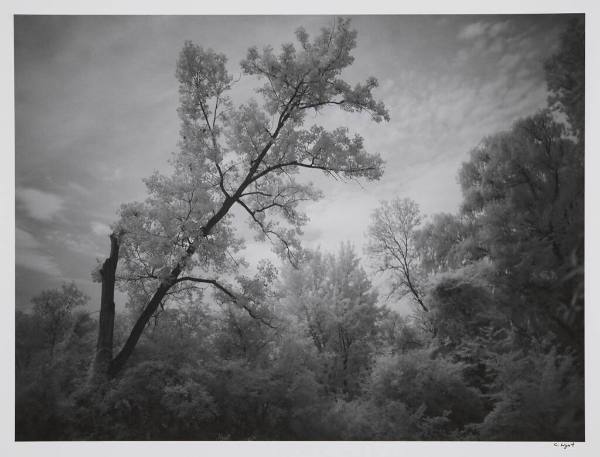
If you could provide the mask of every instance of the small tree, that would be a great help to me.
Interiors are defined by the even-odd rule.
[[[420,261],[419,254],[416,248],[416,232],[422,220],[418,205],[410,199],[397,199],[390,202],[384,201],[372,214],[372,224],[369,228],[369,242],[367,250],[371,258],[375,261],[380,272],[390,272],[392,281],[392,292],[398,294],[403,297],[409,294],[415,302],[419,304],[423,311],[427,312],[428,308],[424,302],[423,277],[420,267]]]
[[[342,245],[338,255],[323,255],[318,251],[308,253],[306,262],[297,269],[288,268],[284,281],[284,288],[287,292],[286,300],[292,313],[297,317],[307,336],[311,338],[317,351],[323,359],[332,362],[332,368],[328,373],[334,388],[351,395],[357,392],[360,376],[368,366],[377,341],[377,322],[383,311],[376,305],[377,297],[351,246]]]
[[[302,168],[321,170],[327,174],[378,179],[382,172],[382,158],[366,152],[360,135],[350,136],[345,127],[329,131],[319,126],[303,127],[308,111],[318,112],[329,106],[352,112],[367,112],[375,122],[390,119],[384,105],[373,98],[372,91],[378,85],[374,77],[352,87],[341,78],[342,70],[353,63],[351,52],[356,45],[356,36],[347,19],[338,19],[331,29],[325,29],[311,42],[304,28],[297,29],[298,50],[293,44],[284,44],[278,56],[270,46],[260,51],[253,47],[241,63],[244,74],[266,82],[258,91],[264,102],[261,108],[254,100],[235,109],[227,94],[234,81],[225,68],[225,56],[186,42],[178,61],[176,74],[179,81],[181,132],[180,147],[172,162],[174,173],[170,176],[155,174],[145,181],[150,195],[145,202],[123,205],[111,236],[111,252],[105,262],[97,268],[95,276],[103,285],[95,372],[115,375],[122,369],[135,347],[148,321],[165,302],[195,285],[212,285],[224,296],[255,316],[250,302],[220,278],[236,274],[239,263],[235,256],[243,244],[233,233],[231,209],[236,205],[248,215],[260,238],[272,241],[282,255],[294,263],[297,259],[301,229],[308,219],[299,209],[300,202],[319,198],[322,194],[311,185],[298,182],[293,176]],[[139,316],[120,352],[113,359],[114,289],[116,282],[128,292],[132,306],[139,311]],[[123,263],[117,276],[116,269],[119,258]]]
[[[58,289],[47,290],[43,291],[32,299],[34,316],[38,321],[50,352],[50,357],[53,357],[56,344],[61,341],[72,322],[72,309],[79,306],[84,306],[90,299],[78,289],[74,283],[69,284],[64,284]]]

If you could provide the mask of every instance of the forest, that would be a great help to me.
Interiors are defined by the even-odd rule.
[[[31,311],[15,311],[15,428],[17,441],[118,440],[351,440],[584,441],[585,435],[584,360],[584,167],[585,59],[584,19],[576,16],[564,30],[558,51],[543,64],[548,92],[547,108],[515,121],[510,129],[484,138],[476,145],[464,145],[470,155],[457,172],[463,200],[457,213],[423,214],[418,203],[402,195],[386,195],[372,212],[363,253],[349,243],[314,250],[301,246],[302,229],[309,222],[302,205],[327,195],[302,176],[321,172],[334,179],[372,181],[381,178],[385,166],[380,156],[366,151],[363,139],[343,127],[330,131],[307,123],[332,110],[366,114],[371,122],[386,123],[391,113],[373,94],[379,83],[374,77],[353,86],[342,78],[343,70],[353,64],[357,35],[348,19],[339,19],[312,38],[302,27],[295,32],[296,43],[265,49],[250,48],[240,66],[244,76],[260,79],[259,101],[235,106],[228,93],[237,80],[227,71],[225,55],[186,41],[177,59],[180,135],[170,174],[156,173],[145,180],[147,199],[121,205],[102,259],[91,272],[102,295],[95,314],[87,311],[90,299],[72,282],[42,292],[33,299]],[[240,215],[247,217],[258,238],[274,248],[282,261],[263,260],[250,269],[241,254],[244,243],[232,226]],[[398,301],[410,302],[413,312],[406,316],[389,305]],[[385,278],[383,290],[374,287],[374,274]],[[116,290],[127,296],[127,304],[115,304]]]

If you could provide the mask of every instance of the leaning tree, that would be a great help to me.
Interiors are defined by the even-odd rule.
[[[166,302],[186,293],[195,285],[211,285],[223,300],[233,301],[252,316],[270,324],[258,310],[254,299],[257,283],[236,275],[239,268],[239,252],[244,243],[233,230],[234,207],[245,213],[260,238],[270,240],[282,256],[295,263],[300,251],[299,236],[307,218],[299,207],[301,202],[321,198],[321,192],[310,184],[300,182],[295,177],[302,168],[320,170],[329,175],[374,180],[381,176],[383,163],[379,155],[367,153],[360,135],[351,136],[345,127],[329,131],[318,125],[305,126],[307,114],[332,106],[350,112],[367,112],[375,123],[390,119],[383,103],[374,99],[372,92],[378,81],[371,77],[364,83],[352,86],[341,77],[342,71],[353,63],[351,52],[356,45],[356,31],[352,30],[348,19],[337,19],[331,28],[324,29],[312,42],[304,28],[296,31],[297,45],[284,44],[277,55],[270,46],[263,49],[250,48],[241,65],[245,77],[254,77],[265,83],[256,91],[263,100],[262,106],[253,101],[235,108],[228,94],[234,82],[227,70],[225,56],[186,41],[178,59],[176,75],[179,82],[180,105],[178,111],[181,122],[179,149],[172,159],[173,173],[168,176],[157,173],[145,180],[149,195],[146,200],[122,205],[118,220],[112,227],[110,255],[93,273],[102,284],[99,330],[94,369],[96,375],[113,377],[122,370],[149,321]],[[113,356],[114,298],[115,285],[127,292],[131,305],[139,314],[120,352]]]

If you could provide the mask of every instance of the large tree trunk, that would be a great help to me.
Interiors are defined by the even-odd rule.
[[[115,273],[118,256],[118,238],[111,234],[111,256],[105,261],[105,265],[110,261],[112,276],[108,277],[103,272],[102,279],[102,299],[98,345],[96,358],[95,371],[100,370],[105,376],[114,377],[120,372],[133,352],[138,341],[142,334],[147,323],[155,312],[167,293],[176,281],[181,272],[181,266],[175,266],[169,275],[170,281],[161,283],[137,320],[121,350],[113,359],[112,354],[113,345],[112,330],[114,326],[114,301]],[[206,237],[213,228],[228,212],[248,184],[244,183],[233,197],[226,198],[220,209],[213,216],[201,230],[201,236]],[[196,247],[192,245],[187,248],[186,256],[191,256],[195,253]],[[105,310],[104,290],[111,299],[107,301]],[[104,320],[102,315],[106,316]]]
[[[113,377],[120,372],[131,355],[149,320],[153,316],[164,297],[171,287],[171,284],[162,283],[158,288],[154,295],[136,322],[130,333],[130,334],[123,347],[116,357],[111,361],[107,368],[107,372],[108,376]]]
[[[114,292],[116,271],[119,253],[119,236],[114,233],[110,235],[111,247],[109,256],[104,262],[100,271],[102,280],[101,301],[99,320],[99,327],[96,353],[93,368],[93,376],[96,378],[106,376],[113,356],[113,336],[115,313]]]
[[[114,293],[116,281],[116,271],[119,253],[119,236],[114,233],[110,235],[111,244],[110,255],[104,262],[100,271],[102,283],[101,302],[98,337],[95,358],[93,366],[92,379],[97,380],[103,380],[115,376],[121,370],[132,353],[148,321],[154,313],[172,285],[171,283],[164,283],[160,285],[155,293],[136,322],[126,342],[115,358],[113,360],[113,338],[115,315]],[[180,268],[176,267],[170,274],[175,278],[180,274]]]

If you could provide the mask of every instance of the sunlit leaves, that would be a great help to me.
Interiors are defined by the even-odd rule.
[[[330,366],[330,378],[331,388],[352,395],[356,393],[358,388],[359,375],[366,370],[376,342],[376,323],[382,310],[376,305],[376,293],[371,290],[371,284],[350,245],[343,245],[337,255],[323,255],[319,252],[308,252],[299,268],[286,270],[284,280],[286,295],[285,300],[290,310],[296,317],[305,333],[312,341],[323,361]]]
[[[339,77],[343,69],[352,64],[354,59],[350,53],[356,45],[356,32],[350,29],[350,20],[339,18],[331,29],[323,29],[311,44],[307,31],[301,28],[295,33],[302,50],[297,51],[293,44],[283,45],[281,54],[276,55],[270,46],[260,52],[255,48],[251,48],[241,64],[246,74],[260,76],[268,81],[259,91],[266,101],[265,106],[270,114],[285,113],[290,109],[289,100],[298,108],[292,114],[293,119],[300,120],[303,116],[303,110],[310,109],[317,110],[328,105],[337,105],[347,111],[368,112],[374,121],[389,120],[389,115],[383,104],[374,99],[371,92],[377,85],[376,78],[369,78],[365,84],[358,84],[353,88]]]
[[[180,84],[180,116],[186,116],[192,119],[197,119],[205,116],[209,118],[216,115],[216,109],[209,107],[208,102],[212,99],[217,99],[222,96],[224,92],[230,89],[232,78],[228,73],[225,66],[227,59],[223,54],[216,53],[210,49],[205,50],[187,40],[180,54],[177,67],[176,76]]]

